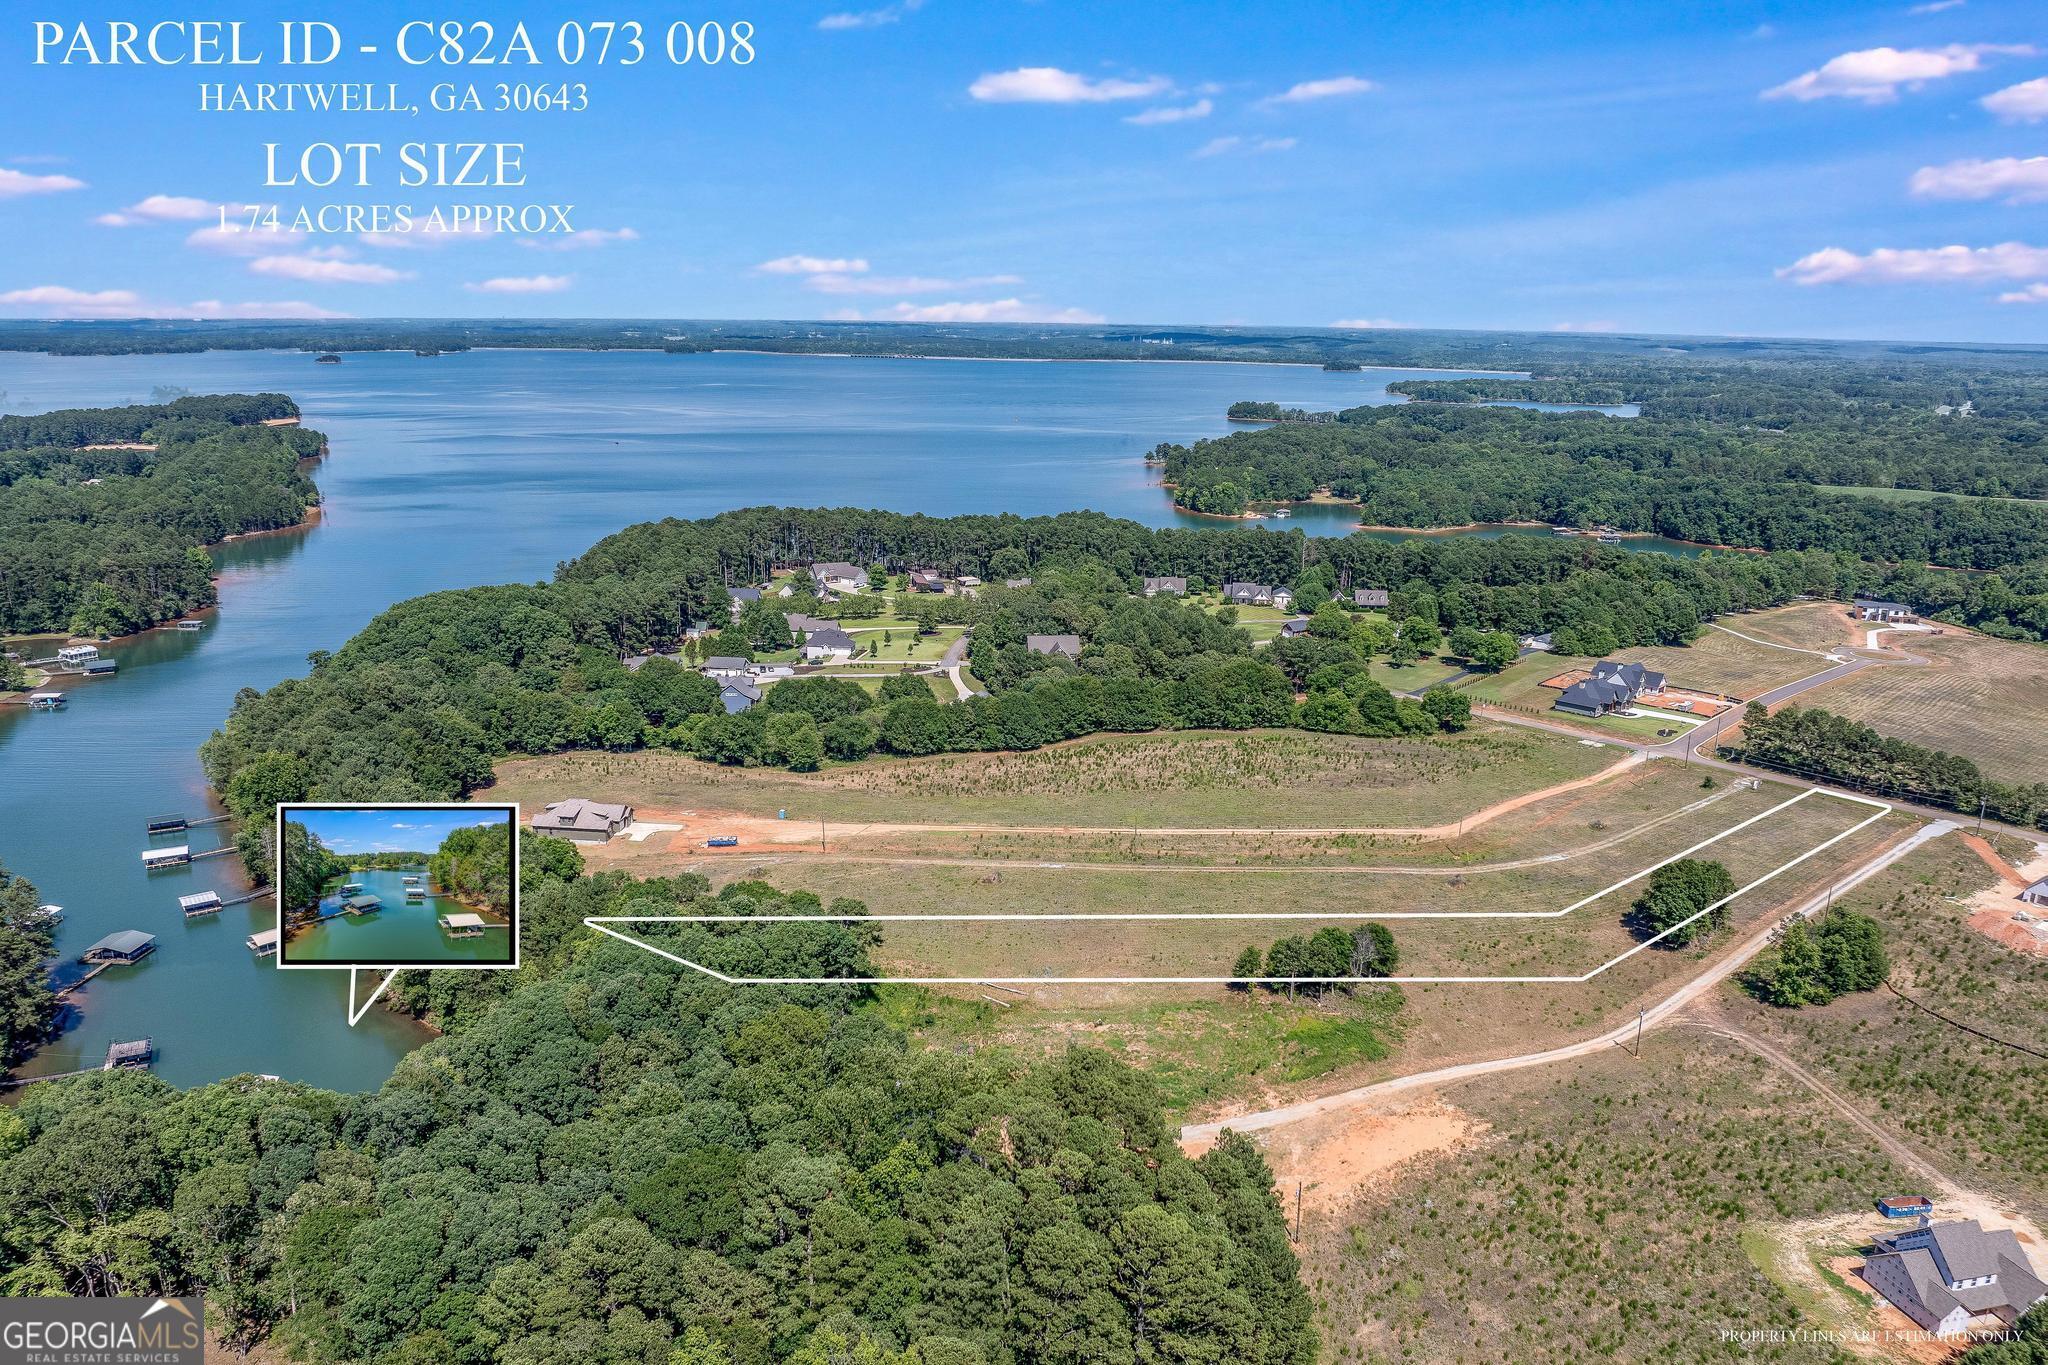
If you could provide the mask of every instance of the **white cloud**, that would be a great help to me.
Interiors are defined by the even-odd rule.
[[[1993,280],[2018,280],[2048,277],[2048,249],[2012,241],[1988,247],[1949,246],[1913,249],[1880,248],[1862,256],[1839,247],[1829,247],[1810,254],[1776,272],[1778,278],[1788,278],[1801,285],[1844,283],[1968,283]]]
[[[1171,82],[1162,77],[1148,77],[1136,80],[1115,78],[1093,79],[1055,67],[1023,67],[1004,72],[984,74],[970,85],[969,94],[978,101],[1000,103],[1090,103],[1153,97],[1171,89]]]
[[[115,289],[90,291],[55,285],[44,285],[0,293],[0,306],[35,310],[33,316],[90,319],[144,317],[219,319],[287,318],[292,319],[329,319],[350,316],[301,301],[247,302],[228,303],[217,300],[204,300],[187,305],[168,304],[147,300],[132,290]]]
[[[955,292],[995,286],[1007,286],[1022,283],[1021,277],[1007,274],[960,278],[908,276],[872,276],[829,274],[817,274],[805,280],[806,287],[818,292],[835,295],[893,295]]]
[[[896,23],[909,14],[914,13],[922,7],[924,0],[900,0],[896,3],[865,11],[840,12],[826,15],[818,21],[817,28],[826,31],[841,31],[885,26]]]
[[[627,227],[614,230],[597,228],[584,229],[553,236],[521,239],[521,245],[534,249],[557,251],[572,251],[598,248],[615,243],[639,241],[640,234],[634,229]]]
[[[1983,98],[1980,102],[1985,109],[2007,122],[2039,122],[2048,118],[2048,77],[2042,77],[2007,87]]]
[[[1922,198],[1960,200],[2002,198],[2010,204],[2048,199],[2048,155],[2027,158],[1965,159],[1919,169],[1908,182],[1911,193]]]
[[[1251,139],[1234,135],[1215,137],[1192,153],[1198,159],[1233,153],[1257,154],[1290,150],[1298,144],[1294,137]]]
[[[939,323],[980,323],[1003,322],[1091,324],[1107,321],[1102,315],[1075,308],[1053,308],[1015,298],[987,301],[960,301],[923,305],[899,302],[884,315],[892,320]]]
[[[2030,55],[2034,50],[2027,45],[1952,44],[1936,49],[1898,49],[1887,46],[1841,54],[1816,69],[1763,92],[1764,99],[1788,98],[1804,102],[1830,97],[1853,98],[1871,104],[1889,103],[1897,99],[1899,89],[1918,90],[1930,81],[1982,69],[1984,57],[1992,55]]]
[[[70,176],[59,174],[33,174],[0,166],[0,199],[60,192],[85,188],[85,182]]]
[[[1622,330],[1619,323],[1610,319],[1593,319],[1578,321],[1563,321],[1553,324],[1549,330],[1564,333],[1614,333]]]
[[[1346,75],[1337,77],[1299,82],[1283,92],[1261,101],[1262,105],[1273,105],[1311,102],[1334,98],[1348,97],[1370,92],[1378,88],[1374,82],[1360,77]]]
[[[1329,324],[1332,329],[1361,330],[1403,329],[1413,325],[1385,318],[1358,318],[1337,320]]]
[[[402,231],[367,231],[356,234],[354,239],[358,244],[382,250],[432,249],[451,244],[485,240],[496,236],[497,229],[489,222],[475,222],[453,227],[442,220],[415,219],[409,229]]]
[[[532,276],[501,276],[478,282],[465,284],[464,288],[472,292],[496,294],[534,294],[563,292],[572,286],[573,276],[537,274]]]
[[[869,262],[862,258],[827,258],[798,254],[793,254],[760,263],[754,268],[761,273],[784,275],[850,274],[867,272],[869,268]]]
[[[186,246],[235,255],[262,256],[298,246],[304,242],[305,234],[280,228],[250,228],[244,223],[231,220],[194,230],[185,239]]]
[[[348,318],[351,314],[330,310],[304,301],[283,301],[224,303],[217,300],[205,300],[190,305],[189,315],[200,318],[317,320]]]
[[[37,308],[40,316],[67,317],[91,317],[136,316],[144,306],[140,296],[129,290],[84,291],[56,285],[43,285],[0,293],[0,305]]]
[[[2003,293],[1998,296],[1999,303],[2011,303],[2030,304],[2035,303],[2048,304],[2048,282],[2034,282],[2020,290]]]
[[[1911,6],[1908,12],[1913,15],[1928,15],[1943,12],[1963,6],[1967,0],[1929,0],[1929,2]]]
[[[1151,126],[1175,123],[1208,117],[1213,111],[1213,102],[1207,98],[1202,98],[1187,106],[1166,106],[1156,107],[1125,118],[1124,122],[1140,126]]]
[[[200,221],[216,215],[218,211],[215,202],[200,198],[159,194],[150,196],[122,210],[99,215],[94,221],[105,226],[125,227],[151,222]]]
[[[249,269],[254,273],[267,276],[323,283],[385,284],[412,278],[412,273],[377,264],[347,260],[338,248],[326,248],[303,255],[269,255],[250,261]]]

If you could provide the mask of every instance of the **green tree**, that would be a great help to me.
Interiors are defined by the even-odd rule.
[[[1725,905],[1703,914],[1737,890],[1733,877],[1721,863],[1687,857],[1656,869],[1627,917],[1638,932],[1673,947],[1684,946],[1725,923]]]

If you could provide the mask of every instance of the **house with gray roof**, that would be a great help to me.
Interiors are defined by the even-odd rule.
[[[855,642],[849,634],[834,624],[808,633],[802,646],[804,656],[808,661],[816,662],[848,658],[855,652]]]
[[[1082,649],[1080,638],[1075,634],[1033,634],[1027,636],[1027,651],[1032,654],[1051,655],[1061,655],[1071,659],[1078,659]]]
[[[1352,605],[1359,608],[1384,609],[1390,605],[1390,591],[1383,588],[1355,588],[1352,593]]]
[[[761,700],[763,690],[745,678],[733,678],[725,681],[721,686],[720,701],[727,715],[736,714],[749,709]]]
[[[1902,603],[1872,599],[1858,598],[1853,603],[1854,614],[1859,620],[1893,622],[1911,620],[1915,614],[1911,607]]]
[[[729,611],[732,618],[736,619],[748,603],[762,600],[762,590],[756,587],[747,586],[727,589],[729,600]]]
[[[1310,621],[1308,617],[1296,617],[1283,622],[1281,632],[1282,636],[1286,638],[1297,638],[1308,635]]]
[[[1898,1235],[1876,1239],[1863,1269],[1863,1279],[1923,1329],[1947,1337],[1976,1327],[2007,1328],[2036,1304],[2048,1299],[2048,1286],[2034,1269],[2015,1233],[2009,1229],[1986,1230],[1977,1220],[1923,1225]]]
[[[1639,664],[1605,660],[1593,666],[1589,677],[1566,688],[1554,704],[1553,709],[1590,717],[1602,716],[1631,706],[1644,694],[1659,691],[1665,686],[1665,675],[1648,669]]]
[[[819,592],[854,593],[864,591],[868,588],[870,580],[867,571],[849,563],[840,562],[814,563],[810,568],[810,574]]]
[[[749,675],[750,661],[743,657],[729,656],[712,656],[705,660],[699,671],[713,680],[728,678],[743,678]]]
[[[603,843],[633,822],[634,812],[630,805],[594,802],[583,798],[573,798],[545,806],[529,823],[536,833],[583,843]]]
[[[1224,584],[1221,591],[1225,601],[1239,605],[1274,605],[1274,589],[1268,585],[1245,582],[1229,582]]]
[[[2019,893],[2018,899],[2026,903],[2039,906],[2048,906],[2048,877],[2044,877],[2030,885]]]
[[[1187,592],[1187,579],[1183,576],[1166,576],[1152,577],[1148,576],[1143,579],[1143,595],[1149,598],[1162,594],[1174,596],[1185,596]]]

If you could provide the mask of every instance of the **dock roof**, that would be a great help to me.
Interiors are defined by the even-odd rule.
[[[173,861],[190,858],[190,850],[188,844],[151,849],[145,849],[140,856],[144,862],[163,861]]]
[[[450,928],[487,928],[489,924],[480,915],[465,912],[442,915],[441,920],[444,925]]]
[[[109,934],[89,947],[83,955],[88,957],[102,953],[130,956],[155,944],[154,936],[139,930],[130,929]]]

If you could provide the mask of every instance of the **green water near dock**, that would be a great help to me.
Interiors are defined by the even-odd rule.
[[[509,964],[512,955],[511,930],[503,919],[431,891],[420,901],[407,900],[405,876],[422,874],[424,870],[376,870],[351,873],[345,883],[362,885],[362,892],[343,893],[338,878],[323,896],[319,909],[322,922],[291,934],[284,945],[284,960],[292,965],[357,962],[480,964]],[[478,913],[493,924],[479,937],[456,939],[443,930],[437,920],[444,914]],[[342,914],[343,901],[358,895],[375,896],[381,908],[369,914]]]

